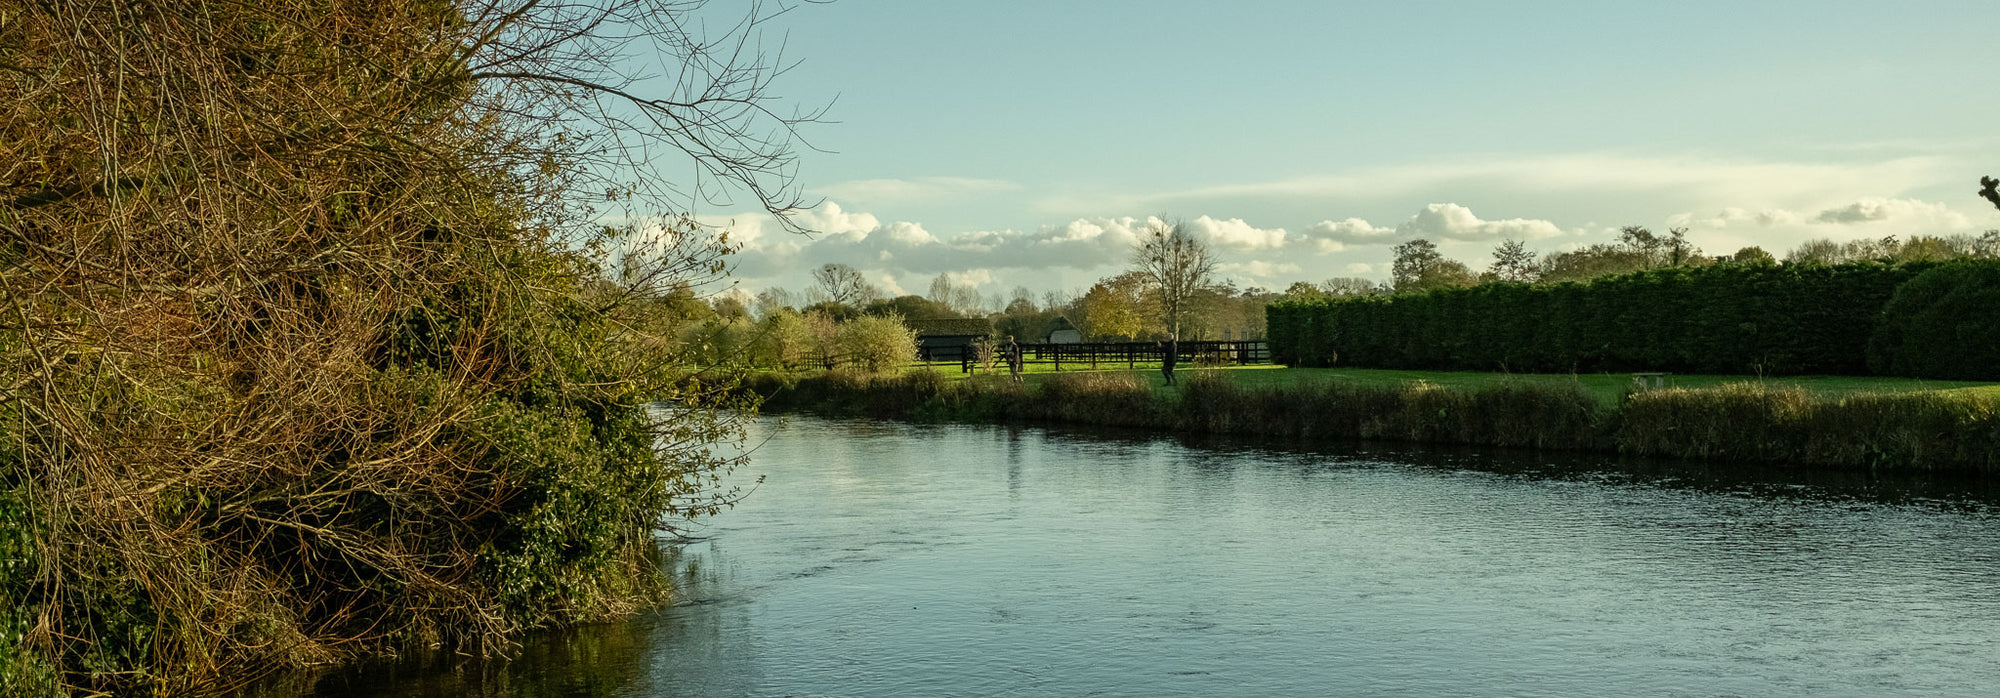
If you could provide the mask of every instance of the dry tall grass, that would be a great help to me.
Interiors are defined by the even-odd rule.
[[[1311,439],[1364,439],[1620,453],[1717,461],[1774,463],[1846,469],[1867,468],[2000,472],[2000,401],[1977,395],[1937,392],[1824,396],[1795,387],[1740,383],[1711,388],[1650,390],[1631,393],[1618,407],[1604,407],[1580,385],[1521,382],[1476,388],[1445,387],[1416,381],[1401,386],[1326,382],[1250,387],[1235,384],[1225,371],[1191,371],[1177,392],[1156,392],[1138,375],[1107,373],[1059,374],[1032,388],[1006,381],[949,382],[934,374],[866,378],[828,375],[751,383],[777,409],[820,409],[885,417],[1080,423],[1190,432],[1261,435]]]

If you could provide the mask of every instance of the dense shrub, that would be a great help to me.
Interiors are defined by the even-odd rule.
[[[734,357],[716,357],[761,368],[790,371],[838,368],[868,372],[886,372],[900,369],[916,358],[916,334],[898,318],[865,315],[838,322],[828,315],[817,312],[800,313],[787,309],[771,314],[753,328],[745,327],[730,336],[743,353]]]
[[[658,293],[721,271],[730,246],[686,217],[656,216],[652,171],[616,174],[597,155],[614,129],[621,143],[690,147],[743,124],[685,104],[671,142],[588,117],[603,107],[582,85],[630,39],[674,34],[682,10],[618,14],[601,3],[523,4],[513,13],[466,1],[154,3],[10,3],[0,17],[0,146],[11,174],[0,207],[0,292],[13,319],[0,325],[0,695],[196,695],[222,692],[271,671],[407,649],[445,647],[470,655],[501,654],[526,629],[605,620],[662,599],[657,531],[730,502],[716,483],[731,462],[709,446],[739,433],[707,376],[691,376],[662,319],[690,296]],[[641,249],[620,272],[611,272],[610,251]],[[558,87],[527,75],[574,76]],[[753,160],[738,140],[725,157]],[[655,232],[680,242],[634,242]]]
[[[899,370],[916,359],[916,334],[897,317],[862,316],[839,325],[835,340],[836,354],[843,364],[872,373]]]
[[[1992,262],[1954,262],[1925,271],[1898,287],[1884,309],[1882,320],[1868,346],[1869,368],[1880,374],[1961,380],[2000,380],[2000,266]]]
[[[0,696],[48,695],[55,693],[54,672],[44,659],[22,642],[32,627],[32,617],[40,607],[16,603],[0,603]],[[28,586],[33,583],[39,562],[36,552],[36,533],[27,504],[19,494],[19,485],[0,477],[0,600],[28,598]],[[0,452],[0,458],[15,457],[13,452]],[[0,474],[13,469],[0,467]]]
[[[833,322],[820,314],[802,314],[789,309],[783,309],[764,318],[759,324],[756,337],[751,343],[752,356],[751,363],[761,367],[791,370],[823,367],[826,351],[825,340],[833,335]]]
[[[1680,372],[1758,374],[1856,374],[1868,371],[1866,348],[1877,318],[1896,288],[1926,266],[1861,263],[1842,265],[1730,265],[1661,269],[1576,283],[1545,285],[1500,283],[1398,296],[1286,301],[1271,306],[1268,320],[1273,356],[1289,365],[1540,372],[1651,370]]]

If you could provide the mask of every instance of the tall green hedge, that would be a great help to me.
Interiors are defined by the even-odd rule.
[[[1881,322],[1868,348],[1869,368],[1881,374],[1964,380],[2000,380],[2000,265],[1989,261],[1964,261],[1944,264],[1920,274],[1898,288],[1883,310]]]
[[[1410,295],[1281,302],[1268,309],[1269,337],[1276,360],[1289,365],[1538,372],[1651,371],[1742,374],[1862,374],[1868,372],[1868,344],[1884,307],[1899,286],[1934,265],[1886,265],[1872,262],[1840,265],[1722,265],[1660,269],[1575,283],[1544,285],[1496,283]]]

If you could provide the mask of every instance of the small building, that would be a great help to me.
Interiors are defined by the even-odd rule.
[[[940,318],[935,319],[911,321],[907,323],[917,335],[919,361],[961,361],[974,357],[975,345],[991,336],[993,327],[990,321],[980,318]]]
[[[1055,344],[1070,344],[1081,343],[1083,338],[1082,332],[1064,317],[1058,316],[1047,326],[1044,338],[1044,343]]]

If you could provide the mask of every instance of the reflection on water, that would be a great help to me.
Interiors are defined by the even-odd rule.
[[[1985,695],[2000,682],[2000,521],[1993,491],[1963,481],[1818,475],[1500,452],[1158,439],[1072,431],[792,419],[772,432],[740,477],[768,476],[751,500],[711,522],[671,556],[683,598],[678,606],[635,621],[534,638],[512,663],[444,659],[376,664],[306,680],[315,696],[536,696],[1581,694]]]

